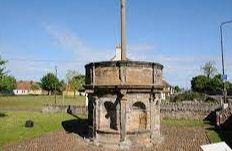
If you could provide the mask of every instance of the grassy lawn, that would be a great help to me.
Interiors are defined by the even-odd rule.
[[[212,129],[213,130],[206,130],[206,134],[209,139],[211,143],[215,143],[223,141],[223,138],[221,138],[222,134],[221,136],[220,132]]]
[[[54,104],[55,100],[55,97],[53,96],[0,96],[0,111],[2,110],[6,110],[15,111],[13,110],[22,111],[35,111],[33,110],[39,111],[41,110],[43,105],[46,104]],[[84,105],[85,101],[85,97],[81,96],[76,96],[76,98],[72,97],[65,97],[64,100],[62,96],[57,96],[57,104],[62,105],[60,104],[69,105]]]
[[[48,132],[56,130],[62,128],[61,122],[66,120],[75,119],[74,117],[65,113],[48,113],[28,112],[8,112],[4,113],[1,113],[0,120],[0,148],[7,144],[17,143],[23,140],[42,135]],[[25,128],[24,126],[26,120],[30,119],[34,122],[34,127],[32,128]],[[84,118],[84,115],[80,116]]]

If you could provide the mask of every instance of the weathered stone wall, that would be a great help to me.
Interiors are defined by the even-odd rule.
[[[149,101],[150,97],[150,94],[146,93],[135,94],[131,93],[133,94],[127,94],[127,101],[126,108],[127,116],[126,114],[127,126],[127,131],[131,131],[135,130],[137,131],[140,129],[149,129],[150,127],[150,105]],[[97,122],[96,120],[98,126],[98,130],[107,130],[111,129],[115,130],[119,132],[120,120],[119,121],[120,114],[119,116],[120,110],[120,105],[116,95],[106,95],[99,98],[98,97],[97,103],[98,107],[96,112],[100,113],[99,114],[98,117],[99,117]]]
[[[119,121],[120,116],[119,115],[120,105],[116,95],[106,95],[99,98],[96,103],[98,107],[95,109],[97,109],[96,114],[98,114],[97,123],[97,130],[105,131],[109,130],[114,131],[118,131],[119,133],[120,119]]]
[[[199,120],[206,119],[211,114],[215,114],[211,112],[213,112],[217,109],[220,108],[220,104],[216,104],[199,102],[195,102],[185,101],[186,102],[178,103],[161,103],[160,107],[161,117],[161,118],[180,119],[201,119]]]
[[[159,64],[155,63],[145,62],[99,62],[92,64],[86,65],[86,84],[89,85],[119,85],[123,83],[125,85],[156,85],[158,86],[162,84],[162,70],[163,66]]]
[[[141,93],[139,94],[128,94],[127,97],[128,102],[127,103],[127,123],[126,127],[127,131],[136,131],[141,130],[150,129],[150,106],[149,102],[150,94],[145,94]]]
[[[180,119],[204,119],[217,109],[220,108],[220,104],[201,103],[197,102],[184,102],[182,103],[161,103],[160,108],[161,118]],[[46,105],[42,108],[42,112],[67,112],[67,111],[69,107],[68,105]],[[87,108],[83,106],[70,106],[70,110],[71,109],[73,114],[83,114],[87,113]],[[127,118],[128,122],[128,123],[127,127],[131,127],[132,129],[137,125],[138,127],[138,124],[132,124],[135,122],[129,122],[136,116],[131,116]],[[102,119],[106,119],[104,123],[106,127],[110,127],[110,119],[111,118],[107,119],[103,116],[102,115]],[[147,114],[147,117],[143,120],[147,122],[147,126],[148,128],[150,124],[149,121],[149,114]],[[133,114],[137,115],[141,117],[141,112],[135,111]],[[144,104],[149,108],[148,101],[144,101]],[[133,109],[132,108],[132,105],[134,101],[132,101],[129,106],[131,106],[129,110]],[[117,107],[117,115],[119,111],[119,107]],[[117,119],[117,125],[119,125],[119,119]],[[106,116],[107,112],[103,107],[103,110],[105,110],[105,114]],[[119,115],[116,117],[119,118]],[[111,99],[114,100],[116,99]]]
[[[151,137],[153,138],[154,136],[159,137],[160,120],[159,105],[157,98],[150,93],[128,93],[123,97],[126,99],[125,110],[125,131],[126,144],[134,146],[147,146],[143,144],[151,145]],[[118,145],[120,142],[120,124],[121,116],[120,114],[122,110],[122,99],[119,94],[114,94],[110,93],[106,94],[99,93],[94,97],[89,94],[89,100],[96,99],[92,102],[93,106],[89,111],[94,110],[88,113],[92,113],[94,117],[90,117],[93,121],[93,123],[96,123],[96,127],[94,126],[92,127],[96,128],[96,142],[106,145]],[[156,98],[153,101],[153,97]]]
[[[59,112],[68,112],[68,110],[72,112],[70,113],[76,114],[80,114],[87,113],[87,108],[84,106],[67,105],[53,105],[47,104],[42,108],[42,112],[53,112],[51,113]]]

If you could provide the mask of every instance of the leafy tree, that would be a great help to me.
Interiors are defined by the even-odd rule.
[[[65,90],[66,85],[64,80],[61,80],[60,83],[60,87],[59,91],[62,92]]]
[[[54,93],[54,91],[56,91],[60,89],[61,85],[57,77],[52,73],[48,73],[42,77],[41,82],[41,86],[44,90],[48,91],[49,96],[50,95]]]
[[[214,66],[214,62],[213,61],[209,61],[205,63],[201,68],[203,71],[205,76],[207,76],[207,78],[212,77],[214,76],[217,71],[216,67]]]
[[[77,71],[73,70],[68,70],[66,74],[66,79],[68,84],[72,79],[74,79],[72,78],[79,75],[79,73]]]
[[[5,71],[5,65],[7,62],[7,61],[2,59],[0,55],[0,78],[5,74],[4,69]]]
[[[211,95],[213,95],[222,94],[223,88],[223,81],[221,80],[221,76],[222,75],[218,74],[213,77],[214,78],[209,77],[209,78],[203,75],[200,75],[192,78],[191,82],[192,90],[196,92],[205,93]],[[229,93],[230,95],[232,92],[232,84],[228,81],[225,82],[225,87]]]
[[[217,71],[215,67],[213,62],[212,61],[208,61],[202,68],[202,71],[203,69],[205,75],[199,75],[195,77],[192,78],[191,83],[192,90],[196,92],[209,94],[210,95],[215,95],[222,94],[223,91],[223,82],[221,78],[221,74],[219,74],[215,75],[216,71]],[[227,80],[224,84],[225,84],[225,87],[229,93],[230,94],[232,94],[232,84],[228,81]]]
[[[174,89],[175,93],[177,93],[181,92],[181,88],[179,86],[175,86]]]
[[[232,83],[231,83],[227,81],[226,83],[225,81],[225,83],[227,90],[228,95],[232,95]]]
[[[213,94],[211,95],[217,94],[221,94],[222,92],[223,85],[223,81],[221,80],[220,75],[217,75],[212,78],[210,78],[207,89],[208,89],[207,95],[208,94]]]
[[[5,71],[6,68],[5,65],[7,62],[7,61],[2,59],[0,55],[0,91],[12,91],[16,86],[16,80],[13,76],[7,75],[7,73]]]
[[[39,90],[40,88],[40,87],[39,83],[32,83],[31,88],[33,90]]]
[[[74,77],[73,79],[75,82],[76,83],[75,88],[77,90],[82,89],[85,82],[85,76],[80,74],[80,75]]]
[[[207,85],[208,85],[210,79],[203,75],[198,75],[200,76],[193,77],[191,81],[191,87],[193,91],[199,92],[206,93],[207,89]]]
[[[66,75],[68,86],[70,89],[70,90],[74,91],[74,97],[76,94],[76,90],[78,90],[82,88],[84,84],[85,80],[85,76],[80,74],[79,73],[75,71],[69,70]]]
[[[12,91],[16,86],[16,79],[12,76],[7,75],[3,75],[2,77],[1,75],[0,82],[0,91]]]

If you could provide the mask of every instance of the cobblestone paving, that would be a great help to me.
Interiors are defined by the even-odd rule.
[[[53,132],[40,137],[34,138],[23,142],[19,144],[11,145],[3,147],[3,151],[108,151],[113,149],[105,149],[94,146],[89,144],[79,136],[73,135],[71,133],[67,133],[63,130],[58,130],[60,131]],[[163,143],[156,147],[144,149],[140,148],[132,151],[200,151],[200,145],[209,143],[205,135],[204,127],[186,127],[180,126],[182,127],[172,126],[162,126],[161,130],[162,136],[163,134],[164,139]]]

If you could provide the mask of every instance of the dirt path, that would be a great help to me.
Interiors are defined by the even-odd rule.
[[[96,147],[92,145],[90,145],[84,140],[80,137],[72,134],[71,133],[67,133],[63,130],[58,130],[60,131],[53,132],[40,137],[25,141],[20,144],[11,145],[3,147],[3,151],[107,151],[110,149],[105,149]],[[196,151],[200,150],[200,145],[209,143],[205,135],[204,128],[202,127],[186,127],[168,126],[164,126],[161,128],[161,132],[164,138],[164,142],[157,147],[146,149],[138,149],[138,151],[142,150],[147,151]],[[134,148],[133,151],[137,151]]]

